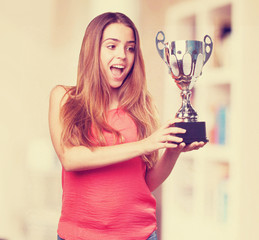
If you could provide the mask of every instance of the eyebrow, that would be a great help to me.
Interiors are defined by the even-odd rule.
[[[103,43],[110,40],[117,42],[122,42],[118,39],[114,38],[108,38],[104,40]],[[136,41],[134,40],[130,40],[132,41],[127,41],[127,43],[134,43],[135,45]]]

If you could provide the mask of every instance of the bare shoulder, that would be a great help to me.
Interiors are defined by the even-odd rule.
[[[51,90],[50,95],[50,97],[53,98],[58,98],[60,99],[64,97],[64,96],[67,92],[69,90],[68,87],[61,85],[57,85]]]
[[[49,104],[49,115],[48,113],[49,119],[49,125],[51,133],[52,134],[55,136],[60,134],[62,128],[60,124],[60,112],[62,107],[66,102],[69,96],[69,89],[72,89],[61,85],[57,85],[52,89],[50,93]]]
[[[58,85],[56,86],[51,90],[50,95],[50,102],[56,104],[54,103],[59,104],[64,104],[66,101],[68,97],[68,94],[69,90],[73,87],[69,87],[61,85]]]

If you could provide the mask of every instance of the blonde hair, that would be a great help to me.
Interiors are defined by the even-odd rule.
[[[102,132],[107,131],[114,134],[115,138],[122,143],[123,139],[120,133],[107,124],[106,117],[110,101],[110,87],[105,78],[100,65],[100,50],[103,32],[107,26],[113,23],[121,23],[131,28],[135,37],[135,57],[133,66],[131,70],[120,89],[119,94],[119,102],[120,108],[124,109],[131,117],[134,121],[137,127],[138,139],[142,139],[150,135],[157,127],[157,118],[156,112],[146,86],[145,69],[144,62],[140,47],[139,34],[134,24],[128,17],[121,13],[112,13],[108,12],[98,16],[91,21],[86,30],[82,44],[79,59],[77,81],[77,86],[68,89],[67,94],[68,98],[61,110],[61,118],[63,122],[62,143],[67,146],[77,146],[82,145],[93,149],[98,146],[106,146],[106,141]],[[142,156],[148,167],[152,167],[156,160],[158,152],[154,152],[148,156]]]

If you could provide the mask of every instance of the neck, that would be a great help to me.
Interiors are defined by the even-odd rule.
[[[112,89],[111,94],[110,104],[109,109],[114,109],[118,108],[119,103],[118,94],[119,96],[118,92],[119,94],[119,89]]]

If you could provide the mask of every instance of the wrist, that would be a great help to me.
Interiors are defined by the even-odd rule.
[[[150,154],[150,152],[148,146],[148,141],[146,138],[139,140],[139,143],[138,141],[140,150],[142,153],[142,155],[146,155]]]
[[[178,145],[178,147],[176,148],[167,148],[165,152],[165,154],[170,155],[174,155],[178,157],[182,152],[183,147],[182,149],[182,147]]]

